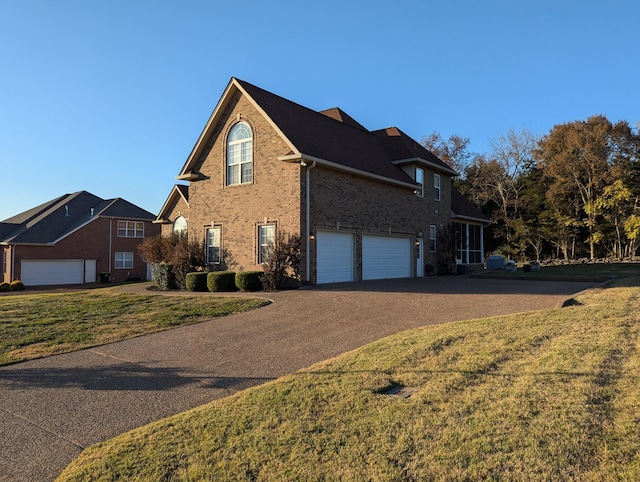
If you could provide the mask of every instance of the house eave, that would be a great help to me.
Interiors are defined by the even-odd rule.
[[[451,215],[453,221],[457,220],[472,221],[483,225],[484,226],[488,226],[492,224],[490,220],[485,219],[481,218],[477,218],[469,216],[453,214]]]
[[[289,155],[281,156],[276,159],[285,162],[300,162],[305,161],[314,162],[319,165],[336,170],[349,173],[361,177],[372,179],[381,182],[413,190],[414,191],[420,187],[418,184],[404,182],[358,169],[353,168],[337,163],[305,154],[293,154]]]
[[[177,180],[194,182],[202,180],[206,179],[204,178],[206,177],[201,174],[190,171],[189,172],[176,176]]]
[[[459,176],[459,173],[450,168],[439,165],[424,159],[420,157],[413,157],[415,158],[410,158],[392,161],[392,163],[399,166],[406,164],[418,164],[426,166],[438,171],[448,174],[452,176]]]

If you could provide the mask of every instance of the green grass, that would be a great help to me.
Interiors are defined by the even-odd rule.
[[[0,365],[67,352],[168,329],[177,326],[191,324],[256,308],[269,302],[260,299],[226,298],[207,296],[164,296],[156,294],[140,295],[121,293],[117,287],[63,294],[5,295],[0,297]]]
[[[346,480],[350,481],[443,480],[640,480],[640,318],[640,281],[636,278],[617,282],[613,287],[595,290],[577,297],[577,304],[568,308],[469,321],[407,331],[272,382],[149,425],[86,449],[62,474],[58,480],[127,480],[150,481],[195,480]],[[383,394],[384,390],[397,384],[418,390],[408,399],[398,399]]]
[[[485,270],[472,276],[476,277],[492,277],[507,278],[567,280],[578,281],[582,280],[587,281],[605,281],[609,279],[613,279],[640,276],[640,263],[585,263],[583,264],[573,264],[550,266],[542,266],[539,271],[524,272],[521,266],[516,272],[508,272],[501,270]]]

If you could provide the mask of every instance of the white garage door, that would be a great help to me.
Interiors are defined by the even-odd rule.
[[[83,277],[84,265],[83,260],[25,260],[21,262],[21,279],[26,286],[48,285],[61,284],[78,284],[83,283]]]
[[[316,283],[320,284],[324,283],[345,282],[354,281],[354,235],[350,233],[317,231],[317,268]]]
[[[363,280],[393,278],[405,278],[411,276],[411,242],[409,238],[382,236],[365,235],[362,240],[363,260]]]

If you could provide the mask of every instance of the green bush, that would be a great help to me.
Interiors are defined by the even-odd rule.
[[[249,271],[245,272],[240,272],[236,273],[235,278],[235,283],[237,288],[242,291],[258,291],[262,289],[262,275],[265,273],[262,271]]]
[[[204,272],[191,272],[186,274],[185,282],[187,291],[200,292],[207,291],[207,277],[208,273]]]
[[[216,272],[209,272],[207,275],[207,286],[208,290],[212,292],[227,291],[237,291],[236,282],[236,273],[232,271],[218,271]]]
[[[170,264],[163,263],[159,263],[154,265],[154,281],[160,290],[173,290],[177,289],[177,285],[173,268]]]
[[[23,290],[26,288],[21,280],[13,280],[10,285],[10,290],[12,291],[16,291]]]
[[[6,282],[2,282],[1,284],[0,282],[0,292],[6,292],[10,290],[10,284]]]

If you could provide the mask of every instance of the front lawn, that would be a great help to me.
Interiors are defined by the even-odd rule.
[[[121,340],[178,326],[196,323],[253,309],[269,303],[265,299],[225,298],[210,296],[175,296],[155,294],[141,295],[121,293],[118,286],[87,291],[59,294],[30,294],[4,295],[0,297],[0,365],[72,351]]]
[[[381,480],[640,480],[640,384],[637,377],[640,372],[640,290],[637,277],[580,295],[572,307],[421,328],[401,333],[272,382],[132,431],[89,448],[63,472],[58,480],[266,480]],[[410,398],[394,398],[383,392],[397,386],[416,389]]]

